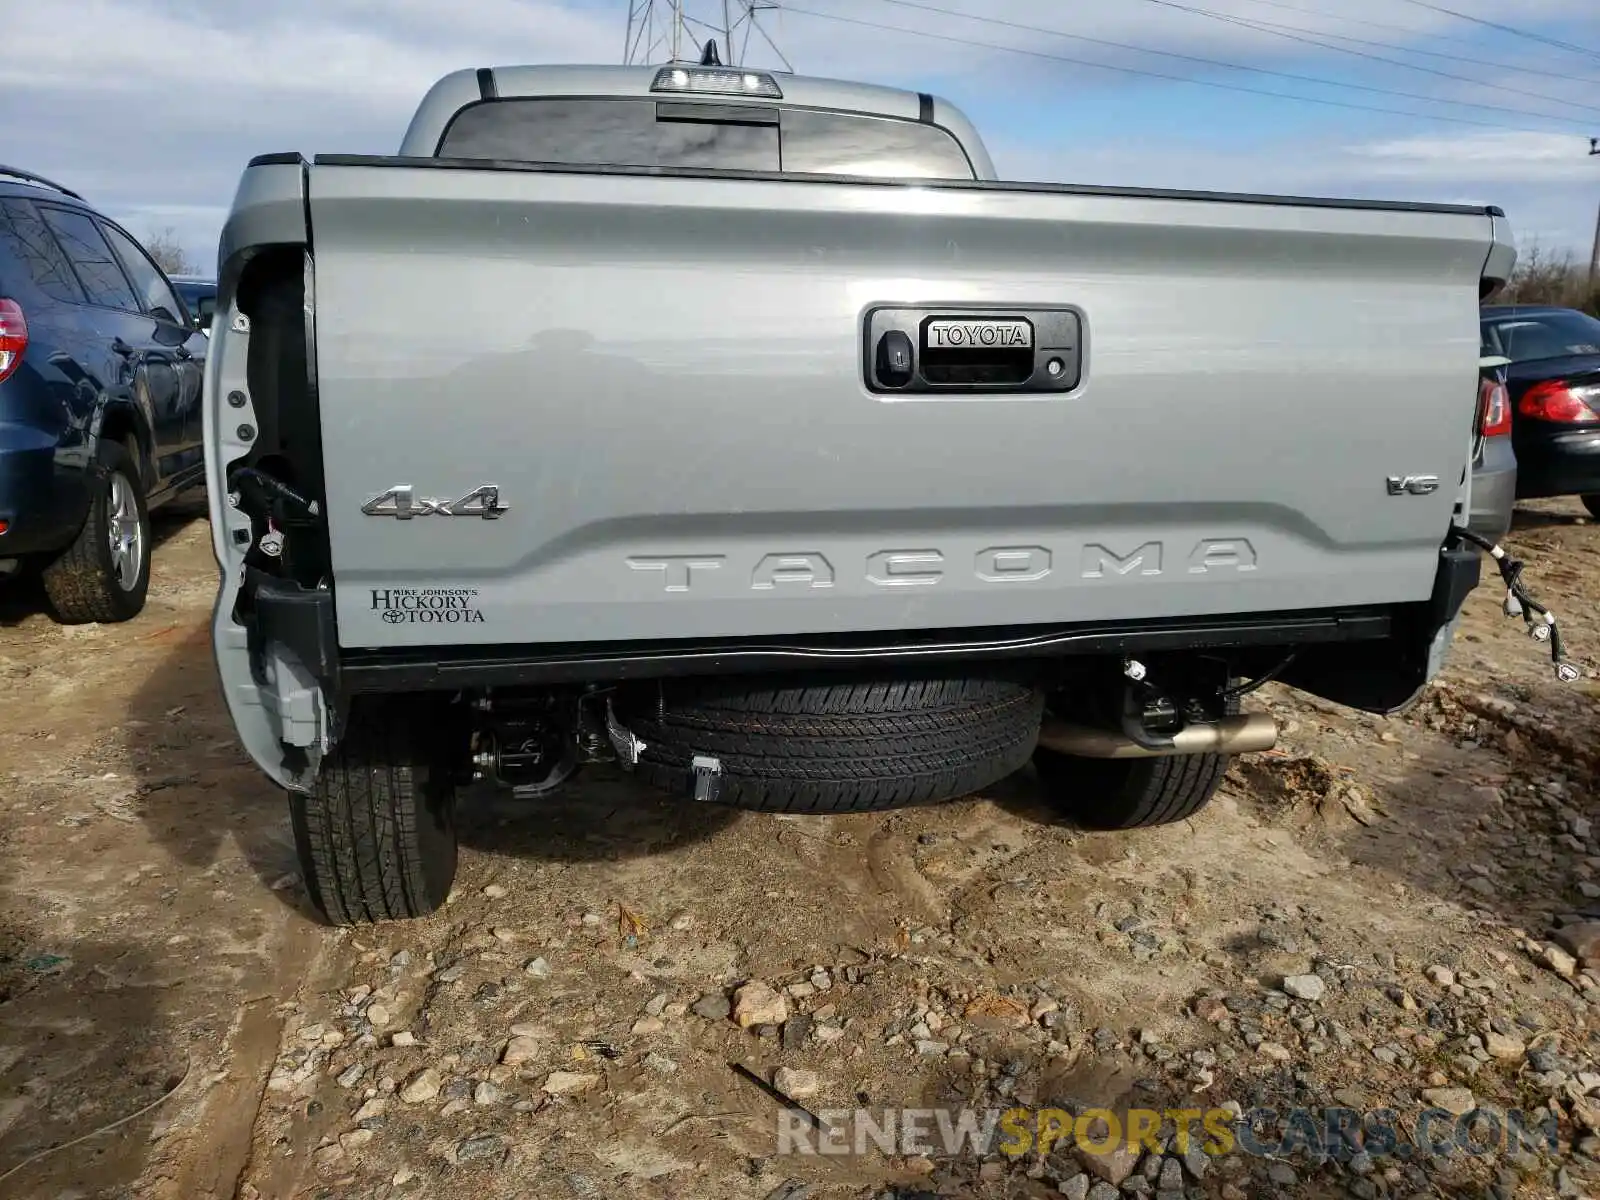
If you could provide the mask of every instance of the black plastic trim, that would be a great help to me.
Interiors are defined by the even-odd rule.
[[[332,167],[378,167],[410,169],[502,171],[549,174],[685,178],[690,179],[721,178],[759,182],[787,182],[817,184],[839,184],[925,190],[990,191],[1138,199],[1190,201],[1478,216],[1490,215],[1486,207],[1435,203],[1253,194],[1071,184],[981,180],[897,179],[863,176],[747,171],[731,169],[556,164],[508,160],[345,154],[317,154],[313,165]]]
[[[272,165],[308,165],[307,161],[303,155],[295,151],[267,153],[255,156],[249,160],[247,167],[254,167]]]
[[[331,690],[338,690],[340,673],[333,595],[330,591],[306,589],[293,582],[274,578],[261,572],[251,571],[251,607],[249,624],[254,640],[279,642],[293,652],[316,678]]]
[[[476,75],[480,96],[484,100],[491,100],[498,97],[498,91],[492,68],[485,67],[477,70]]]
[[[866,634],[787,639],[736,639],[600,645],[503,646],[343,651],[341,662],[345,688],[349,693],[442,690],[467,687],[503,687],[771,671],[804,667],[826,669],[970,659],[1041,659],[1094,654],[1286,646],[1383,639],[1392,630],[1389,610],[1353,610],[1068,626],[938,631],[890,637]]]
[[[918,93],[919,107],[919,121],[924,124],[935,125],[935,103],[933,97],[927,93]]]

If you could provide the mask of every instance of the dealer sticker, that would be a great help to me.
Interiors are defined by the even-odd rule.
[[[381,614],[381,619],[390,624],[462,624],[485,623],[485,617],[477,605],[478,590],[467,588],[384,588],[371,590],[371,610]]]

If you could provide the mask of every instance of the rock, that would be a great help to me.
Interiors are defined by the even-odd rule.
[[[936,1057],[946,1055],[950,1048],[949,1044],[941,1041],[925,1040],[917,1040],[915,1047],[918,1054],[923,1056]]]
[[[1231,1015],[1225,1003],[1220,999],[1209,997],[1205,997],[1196,1002],[1194,1009],[1195,1014],[1198,1018],[1211,1024],[1220,1024],[1230,1019]]]
[[[667,1007],[669,996],[665,993],[658,993],[649,1000],[644,1007],[644,1011],[647,1016],[661,1016]]]
[[[355,1063],[345,1069],[337,1078],[337,1085],[345,1090],[355,1087],[365,1073],[365,1066],[360,1063]]]
[[[814,1022],[810,1016],[802,1013],[792,1016],[782,1027],[781,1041],[784,1049],[788,1051],[797,1051],[801,1049],[812,1031]]]
[[[378,1096],[366,1101],[353,1117],[354,1121],[358,1124],[381,1117],[386,1111],[388,1102],[385,1097]]]
[[[515,1067],[520,1066],[538,1057],[543,1047],[543,1042],[531,1036],[517,1036],[510,1039],[501,1056],[501,1062],[508,1066]]]
[[[794,1099],[804,1099],[814,1097],[820,1092],[820,1084],[817,1074],[813,1071],[781,1067],[774,1073],[773,1086]]]
[[[477,1084],[473,1093],[473,1102],[479,1106],[490,1106],[500,1102],[504,1097],[504,1091],[492,1081],[484,1080]]]
[[[1585,921],[1561,927],[1553,933],[1553,939],[1572,956],[1585,963],[1600,963],[1600,921]]]
[[[498,926],[491,929],[491,936],[501,943],[508,944],[516,941],[519,936],[516,930],[506,927]]]
[[[789,1018],[788,1005],[784,997],[767,983],[757,980],[746,983],[735,991],[732,1016],[742,1029],[765,1025],[781,1025]]]
[[[494,900],[505,898],[508,894],[507,890],[504,886],[497,884],[491,884],[486,886],[482,889],[482,893],[486,898]]]
[[[1511,1036],[1490,1032],[1484,1039],[1485,1048],[1491,1057],[1501,1061],[1510,1062],[1520,1061],[1525,1053],[1525,1045],[1523,1041]]]
[[[1096,1184],[1087,1192],[1087,1200],[1120,1200],[1120,1193],[1116,1187],[1106,1182],[1101,1182]]]
[[[1547,945],[1542,950],[1540,956],[1541,963],[1562,977],[1568,979],[1574,978],[1577,972],[1577,959],[1556,945]]]
[[[535,957],[527,962],[523,969],[528,976],[540,979],[549,979],[552,973],[551,967],[543,957]]]
[[[370,1129],[359,1128],[340,1135],[339,1140],[340,1147],[347,1152],[359,1149],[372,1141],[374,1135]]]
[[[715,1021],[728,1019],[732,1012],[732,1007],[726,996],[718,993],[710,993],[703,996],[693,1004],[691,1011],[697,1015],[706,1019]]]
[[[407,1104],[421,1104],[432,1100],[438,1096],[443,1084],[443,1077],[437,1069],[429,1067],[419,1071],[412,1076],[400,1090],[400,1098]]]
[[[1058,1184],[1058,1191],[1069,1200],[1087,1200],[1090,1191],[1091,1179],[1087,1174],[1078,1174],[1071,1178]]]
[[[543,1091],[551,1095],[562,1095],[585,1091],[599,1083],[601,1078],[598,1074],[562,1071],[553,1071],[547,1077],[542,1086]]]
[[[1281,989],[1291,997],[1313,1003],[1321,1000],[1326,993],[1326,982],[1319,976],[1312,973],[1284,978]]]
[[[1077,1151],[1078,1160],[1085,1169],[1102,1180],[1115,1191],[1132,1173],[1139,1160],[1141,1152],[1138,1147],[1129,1147],[1124,1141],[1106,1154],[1093,1154],[1081,1145]],[[1099,1145],[1103,1140],[1098,1129],[1089,1139]]]
[[[652,1016],[645,1016],[636,1021],[632,1027],[632,1034],[642,1036],[648,1036],[661,1033],[665,1030],[665,1025],[661,1018]]]
[[[506,1152],[505,1142],[499,1134],[486,1134],[467,1138],[458,1144],[455,1154],[456,1162],[461,1163],[470,1161],[502,1158]]]
[[[1449,987],[1456,982],[1455,972],[1451,968],[1441,965],[1433,965],[1426,969],[1425,974],[1435,984],[1442,987]]]
[[[1456,1087],[1440,1087],[1423,1089],[1422,1096],[1431,1107],[1441,1109],[1453,1115],[1460,1116],[1472,1111],[1477,1105],[1476,1098],[1470,1089]]]
[[[585,928],[598,928],[603,922],[604,918],[598,913],[591,911],[582,914],[581,923]]]
[[[678,1069],[678,1064],[669,1058],[658,1053],[652,1052],[645,1056],[643,1062],[645,1066],[659,1074],[668,1075],[676,1073]]]
[[[1197,1182],[1203,1181],[1212,1164],[1211,1158],[1198,1146],[1191,1143],[1190,1148],[1184,1152],[1182,1159],[1183,1165]]]
[[[1288,1048],[1279,1043],[1270,1041],[1263,1041],[1257,1048],[1257,1052],[1263,1057],[1275,1062],[1290,1062],[1293,1058],[1293,1054]]]
[[[416,1173],[409,1168],[401,1167],[392,1178],[392,1185],[397,1188],[406,1186],[416,1178]]]
[[[1272,1183],[1281,1188],[1294,1187],[1298,1181],[1296,1173],[1293,1168],[1284,1163],[1274,1162],[1268,1168],[1267,1174]]]
[[[1178,1160],[1173,1158],[1166,1158],[1162,1164],[1157,1185],[1159,1191],[1177,1191],[1181,1194],[1184,1184],[1182,1168]]]
[[[400,1031],[392,1035],[391,1040],[391,1046],[402,1048],[415,1046],[417,1042],[416,1036],[409,1031]]]

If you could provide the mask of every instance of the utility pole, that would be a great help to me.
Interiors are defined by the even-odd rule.
[[[747,66],[751,41],[759,39],[764,58],[775,58],[784,70],[793,71],[791,64],[768,31],[761,16],[780,9],[775,0],[629,0],[623,64],[627,65],[657,65],[664,61],[682,61],[685,40],[698,47],[709,41],[718,43],[726,66]]]
[[[1597,205],[1596,227],[1588,274],[1588,287],[1590,303],[1600,305],[1600,287],[1596,287],[1600,280],[1600,205]],[[1600,156],[1600,138],[1591,137],[1589,156]]]

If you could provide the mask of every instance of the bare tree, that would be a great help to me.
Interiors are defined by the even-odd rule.
[[[1557,255],[1549,252],[1536,243],[1531,243],[1520,252],[1512,278],[1487,301],[1498,304],[1539,304],[1577,308],[1600,316],[1600,293],[1590,292],[1586,267],[1575,263],[1570,254]]]
[[[159,267],[169,275],[195,274],[196,266],[187,255],[177,237],[174,229],[170,226],[146,236],[143,246]]]

